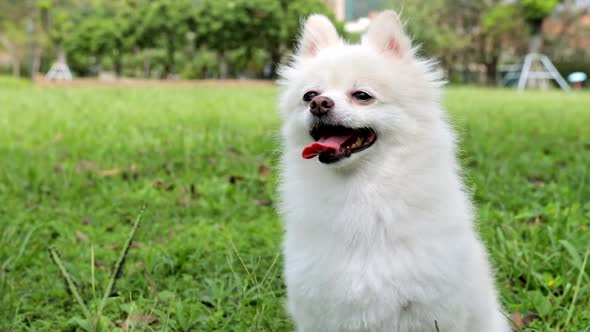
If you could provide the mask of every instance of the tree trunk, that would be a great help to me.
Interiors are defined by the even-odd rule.
[[[31,69],[31,79],[34,80],[37,74],[40,70],[41,62],[42,50],[36,42],[33,48],[33,50],[32,60],[30,71]]]
[[[116,52],[118,53],[114,55],[114,66],[116,77],[119,78],[121,77],[123,72],[122,57],[120,52]]]
[[[163,78],[168,78],[174,71],[175,63],[174,58],[175,48],[174,37],[172,33],[169,33],[167,37],[167,47],[166,45],[167,59],[165,65],[163,76]]]
[[[222,79],[226,79],[228,75],[228,63],[226,53],[225,51],[221,51],[218,56],[218,60],[220,68],[220,78]]]
[[[143,64],[143,76],[145,79],[149,79],[150,77],[151,68],[149,67],[151,66],[150,61],[150,57],[148,56],[145,57]]]
[[[486,46],[487,50],[483,55],[483,59],[485,59],[485,65],[486,69],[485,82],[488,85],[498,85],[499,81],[498,70],[498,65],[501,52],[497,51],[502,49],[502,45],[500,37],[496,36],[491,36]]]
[[[12,66],[13,76],[18,77],[20,76],[20,70],[21,64],[20,59],[19,59],[15,57],[12,60]]]
[[[270,59],[271,63],[271,78],[276,78],[278,74],[277,71],[278,67],[280,64],[281,58],[282,56],[281,51],[282,47],[278,46],[276,47],[271,47]]]
[[[489,85],[497,85],[498,83],[497,70],[498,62],[498,58],[494,56],[489,62],[485,64],[486,68],[486,84]]]
[[[12,69],[13,75],[17,77],[20,76],[20,58],[18,54],[16,46],[6,37],[4,36],[0,36],[0,43],[8,52],[9,53],[12,65]]]
[[[542,34],[534,34],[536,35],[532,35],[529,39],[529,53],[539,53],[542,47],[543,42],[543,38]]]
[[[528,21],[531,28],[531,36],[529,39],[529,53],[539,53],[541,50],[543,42],[542,27],[543,23],[543,19]]]

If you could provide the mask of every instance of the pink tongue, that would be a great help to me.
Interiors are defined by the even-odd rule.
[[[321,137],[319,140],[304,148],[302,154],[303,158],[307,159],[311,159],[315,157],[321,153],[328,151],[338,152],[342,144],[348,139],[352,136],[352,132],[350,135]]]

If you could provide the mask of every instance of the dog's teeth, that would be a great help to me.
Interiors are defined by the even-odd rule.
[[[363,143],[363,139],[360,137],[356,138],[358,139],[349,147],[352,149],[358,148]]]

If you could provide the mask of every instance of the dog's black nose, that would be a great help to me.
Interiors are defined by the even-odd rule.
[[[325,115],[330,111],[332,110],[334,106],[334,102],[331,98],[323,96],[317,96],[312,99],[312,100],[309,105],[310,105],[310,112],[316,116],[320,117]]]

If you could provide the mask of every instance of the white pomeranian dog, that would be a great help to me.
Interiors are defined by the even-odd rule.
[[[441,85],[431,63],[418,58],[397,14],[386,10],[375,18],[360,45],[350,45],[343,42],[328,18],[314,14],[305,22],[298,50],[291,63],[280,69],[282,91],[280,98],[283,144],[280,211],[286,232],[284,240],[285,274],[288,295],[287,306],[298,331],[315,332],[348,331],[422,332],[439,330],[443,332],[508,332],[510,328],[499,304],[492,271],[486,251],[474,228],[473,208],[461,178],[461,171],[456,159],[456,141],[439,100]]]

